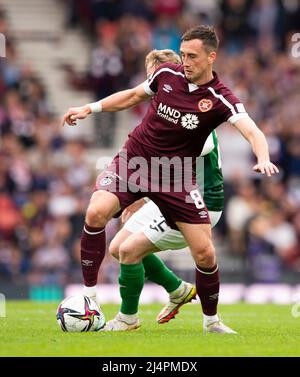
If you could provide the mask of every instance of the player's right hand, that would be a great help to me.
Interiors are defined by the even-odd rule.
[[[77,119],[84,119],[88,116],[87,115],[91,113],[91,109],[89,105],[85,105],[80,107],[75,107],[71,108],[64,114],[63,119],[63,127],[65,123],[66,123],[71,126],[76,126],[77,122],[76,123]]]
[[[142,207],[145,203],[144,199],[139,199],[130,205],[122,212],[121,219],[122,224],[123,224],[136,212]]]

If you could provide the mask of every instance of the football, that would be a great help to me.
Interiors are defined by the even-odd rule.
[[[105,323],[105,317],[103,313],[96,303],[88,297],[83,295],[78,295],[65,298],[59,305],[57,309],[56,318],[59,325],[62,330],[66,332],[78,332],[97,331],[104,327]]]

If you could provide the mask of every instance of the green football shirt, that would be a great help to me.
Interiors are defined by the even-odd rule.
[[[224,206],[224,194],[223,179],[220,152],[216,131],[212,131],[212,136],[214,145],[214,149],[209,153],[202,157],[197,157],[196,170],[196,179],[198,184],[206,206],[209,211],[222,211]]]

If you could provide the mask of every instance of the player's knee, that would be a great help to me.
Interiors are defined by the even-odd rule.
[[[86,213],[86,221],[90,226],[99,227],[104,227],[106,224],[106,217],[97,207],[90,205],[89,206]]]
[[[86,214],[86,220],[88,224],[88,225],[96,227],[104,227],[107,223],[109,219],[108,219],[107,215],[103,212],[99,206],[95,205],[91,204],[88,207]]]
[[[91,226],[100,227],[104,227],[110,219],[113,213],[113,211],[108,204],[108,202],[105,197],[106,192],[97,191],[92,195],[88,208],[86,212],[86,219],[87,223]]]
[[[209,244],[204,247],[200,247],[196,250],[194,250],[195,261],[198,266],[203,267],[211,268],[211,267],[215,266],[216,262],[215,247],[211,244]]]
[[[120,245],[119,250],[119,259],[121,263],[127,264],[135,263],[139,263],[141,258],[140,258],[138,252],[137,254],[137,250],[134,245],[134,242],[126,240]]]
[[[119,260],[119,255],[120,243],[116,241],[112,240],[109,246],[109,254],[116,259]]]
[[[119,247],[119,254],[120,260],[121,262],[125,262],[132,259],[131,258],[131,257],[133,253],[133,249],[128,242],[124,241]]]
[[[111,193],[103,191],[98,191],[93,193],[86,213],[86,219],[87,223],[91,226],[100,227],[104,227],[111,218],[119,209],[119,201],[117,197]]]

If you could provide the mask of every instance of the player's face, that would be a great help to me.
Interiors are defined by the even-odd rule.
[[[184,41],[181,43],[180,52],[186,78],[192,83],[198,84],[202,84],[206,79],[209,72],[211,72],[211,67],[214,60],[215,60],[216,54],[215,52],[208,52],[203,46],[203,42],[198,39],[194,39],[189,41]]]

